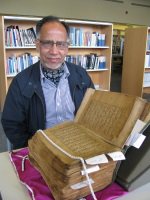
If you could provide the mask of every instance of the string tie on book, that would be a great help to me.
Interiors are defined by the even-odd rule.
[[[21,158],[22,160],[21,165],[21,167],[22,173],[25,169],[25,162],[28,158],[29,161],[29,159],[28,155],[23,156],[19,155],[14,155],[17,157]],[[13,154],[14,152],[13,151],[9,152]]]
[[[88,184],[91,194],[94,200],[98,200],[97,199],[94,193],[93,188],[90,181],[89,174],[88,176],[86,165],[84,159],[82,157],[74,156],[70,154],[63,149],[51,140],[44,132],[45,131],[39,130],[38,130],[51,144],[63,153],[69,157],[76,160],[80,160],[82,164],[83,168],[85,172],[85,174]]]
[[[22,171],[22,173],[25,169],[25,162],[28,158],[29,160],[28,155],[27,155],[23,157],[22,162],[22,169],[21,167]]]

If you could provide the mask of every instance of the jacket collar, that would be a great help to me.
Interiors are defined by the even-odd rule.
[[[40,61],[38,61],[38,62],[34,64],[25,71],[24,72],[23,77],[22,79],[24,80],[22,86],[21,84],[22,94],[25,96],[29,98],[33,97],[32,96],[35,92],[41,96],[43,93],[40,78]],[[66,62],[66,64],[70,74],[68,78],[71,93],[71,95],[76,87],[77,87],[81,89],[84,87],[84,81],[83,83],[82,78],[79,74],[76,67],[73,66],[73,64]],[[19,81],[22,82],[22,81],[23,80]]]
[[[82,80],[81,74],[80,76],[79,73],[76,66],[75,68],[73,65],[74,64],[68,63],[66,62],[68,69],[70,73],[70,74],[68,78],[69,83],[71,91],[73,91],[73,89],[77,87],[81,89],[83,88],[84,84],[84,82]]]
[[[33,97],[32,96],[35,92],[41,96],[41,94],[43,94],[41,85],[40,80],[40,61],[34,64],[30,67],[28,68],[28,72],[27,77],[25,72],[24,74],[22,75],[26,77],[26,82],[23,88],[22,88],[23,90],[22,91],[23,95],[29,98]]]

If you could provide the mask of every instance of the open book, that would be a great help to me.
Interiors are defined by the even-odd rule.
[[[70,194],[71,185],[79,182],[86,178],[81,178],[82,165],[79,159],[73,159],[61,151],[63,150],[74,157],[81,157],[85,160],[96,156],[118,151],[122,150],[137,120],[140,119],[146,122],[150,121],[150,106],[148,102],[141,98],[120,93],[104,91],[100,91],[92,89],[88,89],[75,118],[73,121],[63,123],[54,127],[43,131],[45,136],[39,130],[29,142],[30,161],[40,170],[49,186],[59,189],[54,192],[54,196],[59,199],[58,195],[59,191],[63,200],[63,194]],[[104,166],[104,171],[96,173],[93,177],[98,180],[96,181],[95,190],[104,188],[111,182],[116,163],[109,158],[108,157],[109,162],[101,165],[101,171]],[[89,193],[85,192],[82,193],[78,196],[75,195],[75,199]],[[98,181],[102,176],[104,180]],[[105,184],[98,185],[100,182]],[[67,199],[66,195],[64,199]]]

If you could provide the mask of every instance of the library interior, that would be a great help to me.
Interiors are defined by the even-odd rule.
[[[18,1],[5,1],[0,2],[0,134],[0,200],[111,200],[115,199],[122,200],[150,200],[150,85],[150,0],[94,0],[90,1],[54,0],[48,0],[38,1],[34,0]],[[35,95],[38,95],[37,85],[33,85],[27,71],[33,65],[39,68],[39,80],[43,96],[47,101],[53,96],[55,91],[56,98],[49,103],[44,103],[44,111],[41,115],[44,119],[46,125],[49,116],[56,115],[62,112],[64,117],[68,111],[68,116],[55,125],[43,128],[34,122],[41,124],[38,114],[34,108],[33,102],[38,105]],[[49,60],[57,61],[59,56],[65,55],[63,61],[58,68],[63,69],[57,85],[46,74],[59,73],[55,68],[49,69],[47,64],[44,70],[44,53],[49,50]],[[52,37],[45,41],[39,38],[47,35],[41,31],[46,24],[61,25],[65,31],[65,41],[59,40],[56,30]],[[16,130],[14,137],[19,138],[28,137],[29,143],[25,146],[20,145],[18,149],[13,148],[13,134]],[[16,131],[29,129],[30,124],[33,124],[31,136],[18,136],[22,133]],[[78,83],[78,75],[71,76],[70,66],[81,70],[76,70],[80,75],[82,86]],[[76,108],[75,89],[83,95],[78,108]],[[42,24],[39,23],[46,16],[57,16],[53,20]],[[29,81],[24,78],[22,86],[17,86],[23,74],[28,76]],[[55,105],[51,112],[47,107],[53,104],[62,104],[61,110]],[[42,82],[42,76],[49,81],[49,90],[44,89],[47,85]],[[77,83],[76,88],[70,86],[69,75],[74,79],[71,83]],[[70,90],[61,92],[62,85]],[[68,82],[61,83],[65,75]],[[42,25],[37,32],[37,23]],[[29,92],[33,86],[35,94]],[[58,58],[51,59],[52,54]],[[69,118],[73,111],[73,119]],[[90,79],[93,86],[88,83]],[[31,116],[31,111],[33,115],[33,123]],[[47,92],[53,92],[48,96]],[[10,99],[16,95],[15,99]],[[88,77],[83,78],[84,74]]]

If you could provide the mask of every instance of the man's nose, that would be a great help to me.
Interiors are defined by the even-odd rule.
[[[54,43],[53,46],[48,50],[53,53],[57,53],[58,51],[57,45]]]

